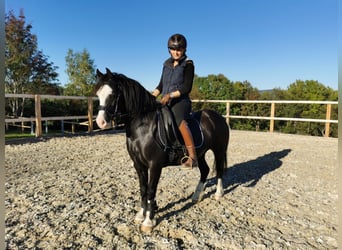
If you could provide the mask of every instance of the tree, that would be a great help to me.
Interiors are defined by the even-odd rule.
[[[202,99],[226,99],[229,95],[231,93],[232,85],[231,81],[222,74],[215,75],[211,74],[206,77],[196,77],[194,80],[194,87],[196,87]]]
[[[240,82],[242,81],[237,81],[232,83],[232,87],[230,95],[230,99],[235,100],[257,100],[260,95],[259,90],[253,87],[250,82],[246,81]],[[258,104],[240,103],[232,103],[230,107],[230,114],[234,115],[238,115],[251,116],[257,115],[257,110]],[[235,120],[235,119],[230,122],[231,127],[242,129],[252,129],[259,125],[259,121],[257,120],[244,119],[240,120]]]
[[[23,10],[21,10],[18,19],[11,10],[6,16],[5,21],[5,31],[6,35],[5,50],[5,92],[8,93],[18,94],[23,93],[38,93],[42,94],[48,92],[56,93],[58,87],[56,81],[58,75],[56,72],[57,67],[47,61],[47,57],[42,52],[38,50],[37,40],[37,36],[31,33],[32,25],[26,23]],[[25,100],[17,99],[8,99],[9,113],[14,116],[23,116]]]
[[[246,81],[241,82],[239,81],[233,83],[233,89],[231,95],[232,95],[232,99],[239,100],[256,100],[259,98],[260,94],[258,89],[253,87],[250,82]]]
[[[32,73],[30,78],[30,82],[35,83],[30,85],[29,90],[30,93],[41,94],[46,94],[59,95],[60,93],[59,83],[56,82],[58,75],[56,72],[57,67],[53,65],[53,63],[48,62],[48,57],[44,55],[41,51],[38,51],[32,59]]]
[[[319,101],[329,100],[333,92],[334,91],[330,88],[325,86],[317,81],[313,80],[295,80],[297,81],[291,84],[290,84],[287,90],[287,98],[293,100],[321,100]]]
[[[95,71],[94,60],[91,59],[89,52],[85,49],[81,52],[74,52],[70,48],[67,53],[66,60],[67,67],[66,72],[69,78],[69,82],[66,86],[64,93],[67,95],[88,96],[92,95],[93,88],[95,83]]]
[[[337,101],[337,91],[332,90],[330,87],[327,87],[317,81],[313,80],[296,80],[296,82],[290,84],[286,92],[285,99],[292,100],[298,100],[333,101]],[[325,119],[326,106],[318,104],[295,104],[291,105],[287,105],[283,111],[288,117],[305,118]],[[305,134],[318,135],[322,135],[324,128],[324,124],[316,123],[302,123],[298,122],[288,121],[283,129],[284,132],[288,132]],[[334,119],[333,117],[337,116],[337,109],[332,109],[332,119]],[[331,130],[335,133],[335,127]]]
[[[232,82],[222,74],[215,75],[211,74],[206,77],[195,77],[193,85],[193,89],[190,97],[194,99],[194,94],[199,99],[215,99],[220,100],[231,99],[232,89]],[[220,113],[225,113],[225,105],[223,104],[197,103],[193,105],[195,110],[210,108],[217,110]]]

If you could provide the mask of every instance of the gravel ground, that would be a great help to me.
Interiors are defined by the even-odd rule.
[[[6,191],[5,195],[5,238],[7,249],[202,249],[337,249],[337,148],[338,140],[334,138],[327,138],[269,133],[238,131],[232,130],[228,152],[228,167],[223,180],[225,195],[219,202],[212,198],[215,191],[215,179],[210,175],[203,200],[195,205],[190,200],[199,179],[199,170],[183,171],[176,167],[168,167],[163,170],[157,193],[157,201],[159,208],[157,215],[157,224],[152,233],[145,234],[139,233],[139,225],[134,224],[134,216],[140,204],[138,179],[126,150],[124,134],[116,133],[40,139],[12,144],[6,143],[5,150],[5,187]],[[212,153],[208,152],[207,157],[209,162],[213,161]]]

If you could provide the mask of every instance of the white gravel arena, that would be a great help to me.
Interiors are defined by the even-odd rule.
[[[223,178],[224,196],[218,201],[214,199],[215,185],[214,173],[210,173],[203,200],[194,204],[191,199],[199,179],[199,170],[183,171],[176,167],[164,168],[159,182],[156,199],[159,209],[156,215],[157,224],[151,233],[142,233],[134,220],[135,214],[140,208],[140,199],[138,178],[127,152],[124,133],[110,132],[91,135],[35,139],[11,143],[7,142],[5,146],[5,239],[7,249],[202,249],[337,249],[337,199],[337,149],[338,139],[273,133],[232,130],[228,150],[228,166]],[[209,151],[206,156],[211,165],[213,157]]]

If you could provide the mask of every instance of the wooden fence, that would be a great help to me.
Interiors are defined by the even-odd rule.
[[[93,132],[93,101],[98,98],[94,97],[74,96],[43,95],[22,94],[5,94],[5,98],[30,98],[35,100],[35,117],[30,117],[6,118],[5,123],[29,122],[35,122],[35,133],[36,137],[42,137],[42,121],[52,121],[61,120],[59,121],[81,119],[88,120],[88,132]],[[77,100],[88,100],[88,108],[87,115],[71,116],[59,116],[41,117],[41,99]]]
[[[338,101],[311,101],[289,100],[192,100],[192,102],[199,102],[222,103],[226,103],[226,113],[225,117],[228,124],[230,118],[239,119],[247,119],[266,120],[270,120],[270,132],[274,132],[274,121],[278,120],[287,121],[315,122],[320,123],[325,123],[325,131],[324,136],[329,138],[330,130],[330,123],[338,123],[338,120],[331,120],[331,111],[332,105],[338,105]],[[321,104],[326,105],[326,119],[297,118],[283,117],[275,117],[276,104]],[[270,116],[265,117],[261,116],[248,116],[230,115],[230,103],[253,103],[260,104],[265,103],[271,105],[270,112]]]
[[[331,109],[332,105],[338,105],[338,101],[301,101],[279,100],[192,100],[193,102],[226,103],[226,115],[223,116],[226,118],[227,123],[229,123],[229,119],[245,119],[268,120],[270,121],[270,132],[274,132],[274,121],[278,120],[289,121],[314,122],[325,123],[325,137],[329,137],[331,123],[338,123],[338,120],[331,120]],[[5,94],[5,98],[33,98],[35,101],[35,117],[27,118],[28,117],[10,118],[6,118],[4,123],[31,122],[36,122],[35,133],[36,137],[42,136],[42,121],[67,120],[71,120],[82,119],[87,120],[88,128],[88,132],[92,132],[93,130],[94,113],[93,106],[93,102],[99,98],[95,97],[73,96],[42,95],[21,94]],[[76,100],[87,100],[88,106],[87,115],[75,116],[59,116],[41,117],[41,99],[53,99]],[[326,105],[326,119],[297,118],[281,117],[275,117],[276,104],[319,104]],[[257,103],[255,104],[265,103],[271,106],[269,116],[250,116],[230,115],[230,105],[233,103]]]

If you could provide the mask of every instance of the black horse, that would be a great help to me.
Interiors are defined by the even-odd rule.
[[[177,130],[174,126],[167,106],[161,106],[154,96],[135,80],[129,78],[122,74],[113,73],[107,68],[105,75],[97,69],[97,83],[95,88],[96,94],[99,98],[99,110],[96,121],[100,128],[107,128],[112,120],[118,120],[125,124],[127,148],[129,154],[133,162],[139,178],[141,198],[141,209],[136,215],[135,220],[141,224],[141,230],[145,232],[151,231],[155,223],[154,217],[156,206],[155,198],[158,184],[163,167],[175,165],[179,165],[181,159],[185,151],[173,145],[181,145],[182,141],[177,135]],[[208,150],[212,150],[215,158],[215,168],[217,180],[215,197],[218,199],[223,196],[223,192],[222,177],[227,164],[227,150],[229,138],[229,128],[224,118],[213,110],[202,110],[193,114],[194,127],[200,135],[200,144],[196,149],[198,157],[198,163],[201,176],[200,180],[192,197],[192,201],[198,201],[202,199],[203,192],[205,188],[205,184],[210,170],[205,159],[205,154]]]

